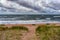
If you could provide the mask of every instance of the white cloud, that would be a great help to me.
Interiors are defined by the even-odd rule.
[[[4,6],[7,9],[7,8],[12,8],[18,11],[24,11],[25,12],[25,11],[28,12],[28,11],[38,11],[38,12],[42,12],[47,10],[48,12],[53,10],[54,11],[55,10],[56,11],[55,9],[52,8],[58,8],[57,6],[55,7],[55,5],[52,5],[52,3],[56,3],[57,4],[57,3],[60,3],[60,1],[59,0],[56,1],[56,0],[16,0],[14,1],[14,0],[8,1],[8,0],[0,0],[0,2],[2,4],[2,6]],[[20,2],[20,3],[17,3],[17,2]],[[51,3],[51,4],[50,4]],[[60,7],[60,6],[59,6]],[[3,7],[2,8],[3,8]],[[0,8],[1,9],[1,8]],[[52,10],[51,9],[52,9]],[[49,10],[49,11],[48,11]]]
[[[3,6],[7,8],[7,7],[10,8],[15,8],[16,10],[25,11],[32,11],[33,9],[28,8],[20,5],[14,2],[5,0],[0,0],[0,2]],[[0,9],[1,9],[1,8],[0,7]]]

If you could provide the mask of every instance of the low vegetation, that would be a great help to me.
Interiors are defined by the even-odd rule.
[[[28,31],[28,28],[27,28],[23,26],[11,26],[13,27],[9,29],[13,29],[24,30]]]
[[[55,24],[52,25],[48,24],[40,25],[39,26],[34,24],[32,24],[35,28],[37,26],[37,28],[35,30],[36,35],[34,35],[36,39],[37,40],[60,40],[60,26],[55,26]],[[1,26],[0,24],[0,40],[23,40],[21,39],[22,37],[22,36],[27,34],[29,30],[27,27],[23,26],[14,26],[7,28],[9,27],[3,27],[6,25],[2,24]],[[33,40],[33,38],[30,39]],[[33,31],[33,30],[32,29],[32,31]],[[32,35],[31,34],[31,36],[32,36]],[[34,40],[35,40],[35,39],[34,38]]]
[[[60,26],[50,25],[42,25],[38,26],[36,30],[36,34],[39,40],[60,40]]]
[[[6,26],[4,24],[0,24],[0,28],[2,26]]]
[[[28,28],[27,28],[23,26],[12,26],[11,28],[5,27],[0,26],[0,31],[11,30],[11,29],[14,30],[14,29],[17,30],[24,30],[28,31]]]
[[[28,28],[27,28],[23,26],[13,26],[9,28],[7,27],[2,26],[4,25],[0,25],[0,40],[22,40],[22,38],[21,37],[28,32]]]

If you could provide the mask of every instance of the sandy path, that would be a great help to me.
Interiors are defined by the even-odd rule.
[[[1,32],[1,39],[0,40],[6,40],[6,36],[4,32]]]
[[[26,25],[28,24],[16,24],[17,27],[18,26],[24,26],[28,28],[29,30],[24,36],[23,34],[22,40],[37,40],[35,39],[34,39],[36,35],[35,36],[35,31],[36,27],[37,27],[39,26],[35,26],[31,24]],[[12,27],[10,26],[15,26],[15,25],[9,25],[11,24],[5,26]]]
[[[38,26],[39,25],[43,25],[45,24],[35,24],[37,25],[28,24],[30,25],[26,24],[20,24],[12,25],[8,24],[10,25],[6,25],[7,27],[16,26],[24,26],[28,28],[29,30],[24,36],[23,34],[22,40],[38,40],[35,34],[35,31]],[[60,24],[53,24],[56,26],[60,26]],[[50,25],[52,25],[51,23]]]
[[[37,40],[33,38],[36,36],[35,33],[36,26],[26,26],[29,30],[29,32],[28,33],[24,35],[22,40]]]

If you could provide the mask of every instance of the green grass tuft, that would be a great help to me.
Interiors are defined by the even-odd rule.
[[[27,28],[23,26],[11,26],[13,27],[9,29],[13,29],[24,30],[28,31],[28,28]]]
[[[39,40],[60,40],[60,26],[50,25],[45,25],[43,26],[38,26],[36,30],[36,34],[39,38]]]

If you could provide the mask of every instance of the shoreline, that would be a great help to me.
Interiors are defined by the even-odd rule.
[[[53,23],[60,23],[59,21],[49,21],[45,20],[47,21],[43,20],[20,20],[18,21],[0,21],[0,24],[42,24]]]

